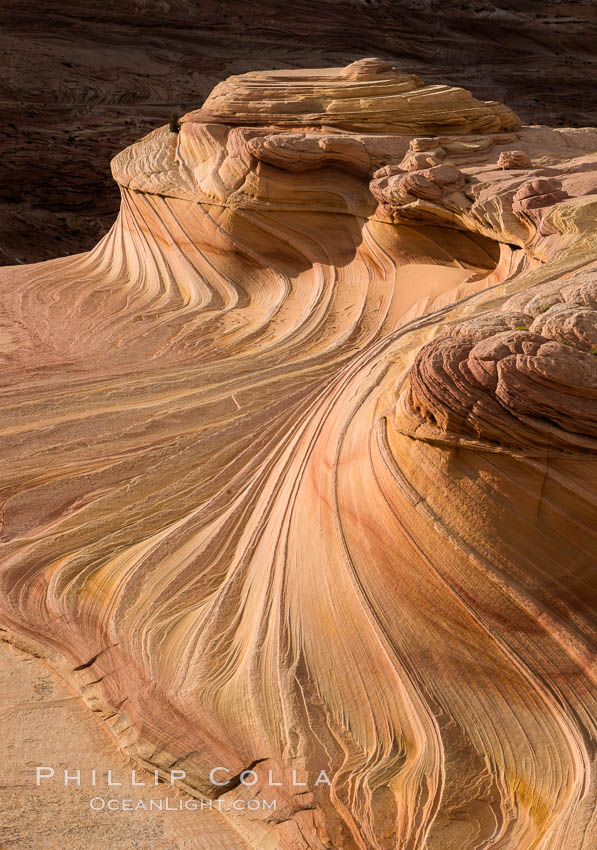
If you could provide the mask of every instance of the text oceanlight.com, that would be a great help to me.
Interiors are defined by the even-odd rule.
[[[35,784],[41,786],[49,783],[60,784],[67,788],[79,788],[86,787],[99,788],[103,786],[109,789],[144,788],[167,784],[172,787],[185,781],[187,774],[183,769],[173,769],[167,772],[156,771],[151,772],[132,770],[123,773],[110,769],[104,771],[70,768],[58,770],[49,766],[37,766]],[[269,810],[276,810],[276,800],[263,798],[243,799],[228,799],[222,796],[216,796],[212,799],[176,798],[139,799],[98,796],[91,797],[89,807],[94,811],[135,811],[139,810],[178,811],[214,811],[223,812]],[[283,782],[272,769],[267,772],[267,776],[259,776],[255,770],[249,768],[234,777],[229,769],[218,765],[209,772],[209,783],[217,789],[219,795],[225,794],[228,784],[234,789],[239,784],[249,789],[253,786],[258,786],[255,790],[288,786],[305,790],[313,786],[332,785],[325,770],[309,778],[302,771],[300,779],[295,769]]]
[[[213,800],[181,799],[175,798],[134,800],[130,798],[119,799],[115,798],[94,797],[89,802],[89,807],[94,811],[136,811],[140,810],[151,811],[216,811],[220,812],[241,811],[268,811],[275,811],[277,807],[277,800],[258,799],[226,801],[220,798]]]

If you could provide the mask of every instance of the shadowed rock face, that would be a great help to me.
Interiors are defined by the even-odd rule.
[[[4,492],[0,584],[0,618],[10,639],[36,648],[96,712],[134,763],[153,770],[184,769],[186,793],[227,800],[276,796],[277,811],[248,812],[231,825],[246,848],[286,850],[590,850],[595,846],[594,681],[597,340],[597,130],[529,127],[501,102],[478,100],[460,87],[427,83],[381,59],[365,59],[334,69],[239,74],[218,86],[200,108],[183,115],[179,134],[162,126],[115,156],[111,166],[123,200],[112,230],[88,253],[5,270],[0,275]],[[252,766],[257,784],[215,788],[208,780],[213,765],[226,765],[233,777]],[[207,822],[195,847],[210,850],[219,845]],[[269,770],[283,785],[268,787]]]
[[[572,127],[597,125],[597,81],[594,46],[597,35],[594,2],[469,1],[455,0],[318,0],[315,16],[312,0],[296,0],[289,15],[287,0],[212,3],[184,0],[170,4],[144,0],[86,0],[84,6],[54,2],[43,13],[23,0],[14,0],[3,9],[0,42],[4,52],[0,132],[0,264],[31,262],[88,249],[111,227],[120,201],[109,174],[109,161],[122,147],[167,121],[171,112],[196,108],[216,84],[231,75],[254,69],[336,66],[373,54],[386,58],[406,73],[470,89],[476,97],[507,102],[525,121]]]

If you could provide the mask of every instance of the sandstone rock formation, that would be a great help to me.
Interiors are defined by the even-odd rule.
[[[516,150],[511,151],[502,151],[498,160],[498,166],[506,170],[517,169],[522,168],[524,169],[532,167],[532,162],[528,156],[524,152]]]
[[[115,226],[90,253],[4,270],[0,277],[4,493],[0,582],[0,618],[8,638],[45,656],[113,733],[123,754],[147,769],[186,771],[181,790],[204,799],[276,799],[277,810],[248,812],[232,825],[245,847],[272,850],[590,850],[595,844],[595,476],[597,472],[597,130],[530,127],[499,102],[477,100],[458,87],[429,85],[381,60],[368,59],[335,69],[244,74],[219,85],[201,108],[183,116],[179,134],[162,127],[118,154],[111,165],[123,200]],[[504,171],[499,156],[516,149],[533,165]],[[216,789],[208,776],[214,765],[226,766],[232,782]],[[222,845],[206,825],[195,846],[213,850]],[[254,770],[255,785],[240,782],[244,770]]]
[[[198,825],[212,836],[221,837],[220,847],[229,850],[245,850],[246,845],[216,810],[176,809],[181,799],[193,805],[201,806],[166,783],[150,784],[151,798],[162,805],[148,813],[139,803],[147,798],[147,785],[153,777],[136,772],[147,781],[146,786],[130,787],[131,768],[123,754],[118,752],[110,735],[64,682],[58,681],[42,660],[0,642],[0,711],[3,733],[0,743],[3,782],[0,791],[0,845],[4,848],[42,848],[46,850],[64,850],[65,846],[103,850],[196,850]],[[112,771],[114,780],[123,784],[121,798],[131,798],[131,807],[124,811],[100,812],[96,797],[119,791],[105,786],[108,769]],[[36,784],[36,766],[55,765],[55,775]],[[64,770],[59,765],[67,766],[72,777],[68,785],[64,785]],[[76,785],[75,769],[82,772],[81,786]],[[89,780],[94,769],[99,783],[94,787]]]
[[[0,48],[4,56],[0,113],[0,265],[33,262],[90,249],[110,227],[118,211],[119,193],[109,174],[109,162],[117,152],[159,125],[167,123],[171,113],[197,108],[215,85],[230,76],[254,69],[342,66],[371,53],[382,56],[409,75],[470,89],[479,100],[496,99],[508,104],[527,122],[569,127],[597,126],[597,65],[595,58],[597,22],[593,0],[550,0],[546,3],[523,0],[316,0],[271,0],[228,0],[224,4],[191,0],[90,0],[77,4],[56,0],[40,9],[26,0],[11,0],[0,8]]]

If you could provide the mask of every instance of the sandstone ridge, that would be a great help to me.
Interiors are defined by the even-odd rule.
[[[112,166],[123,200],[112,230],[89,253],[3,270],[0,276],[4,472],[0,582],[0,621],[11,641],[47,659],[112,733],[132,763],[167,774],[173,765],[187,773],[181,789],[201,799],[276,799],[278,808],[226,815],[226,826],[248,850],[591,850],[595,845],[595,568],[594,482],[597,471],[597,130],[524,126],[509,108],[449,86],[430,85],[382,60],[366,59],[336,69],[242,73],[219,85],[201,108],[182,117],[178,134],[163,126],[116,155]],[[208,781],[214,765],[225,765],[234,781],[223,790]],[[195,847],[212,850],[220,839],[208,822]],[[250,787],[238,780],[250,768],[258,778]]]

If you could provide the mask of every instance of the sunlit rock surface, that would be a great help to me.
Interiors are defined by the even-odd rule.
[[[597,130],[526,127],[501,103],[477,101],[462,89],[431,85],[370,58],[335,70],[241,74],[218,86],[202,108],[183,117],[179,134],[160,128],[113,159],[113,173],[122,190],[121,213],[109,234],[89,253],[1,272],[3,510],[0,615],[8,639],[36,649],[77,690],[134,763],[152,770],[185,769],[184,792],[207,799],[223,792],[208,781],[211,768],[225,764],[234,778],[250,766],[260,778],[250,789],[233,780],[224,799],[276,796],[278,810],[248,813],[233,826],[244,846],[269,850],[589,850],[595,846],[594,715],[595,492],[597,431]],[[209,850],[221,845],[205,823],[195,846]],[[270,770],[282,786],[268,786]]]
[[[85,4],[56,0],[41,13],[29,0],[11,0],[0,8],[0,48],[4,54],[0,115],[0,265],[33,262],[88,250],[108,231],[118,211],[119,192],[109,173],[109,162],[118,151],[167,121],[174,110],[180,115],[201,105],[215,85],[230,76],[257,69],[319,68],[346,65],[372,53],[425,80],[470,89],[477,99],[506,102],[527,123],[564,127],[597,125],[597,23],[594,0],[550,0],[546,3],[521,0],[316,0],[244,0],[228,0],[224,3],[189,0],[85,0]]]

